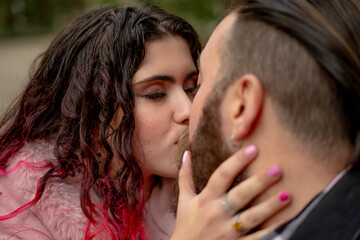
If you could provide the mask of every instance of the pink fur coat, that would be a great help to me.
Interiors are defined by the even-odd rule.
[[[81,179],[76,177],[69,177],[65,180],[53,178],[48,183],[45,191],[39,202],[29,209],[8,220],[0,221],[0,240],[7,239],[46,239],[73,240],[84,239],[84,234],[86,226],[87,220],[80,207],[80,189]],[[34,169],[25,164],[21,164],[12,172],[5,175],[0,175],[0,216],[6,215],[20,207],[33,199],[35,195],[37,182],[44,174],[49,169]],[[149,213],[146,218],[147,231],[148,239],[161,240],[169,239],[174,228],[175,220],[168,210],[168,206],[172,192],[171,191],[171,182],[166,180],[163,189],[155,189],[148,203],[146,208]],[[56,165],[56,159],[53,153],[53,145],[43,141],[39,141],[34,143],[28,143],[11,158],[6,170],[9,171],[22,161],[29,163],[38,163],[44,160],[49,160]],[[93,192],[91,196],[92,200],[97,203],[101,203],[100,197]]]

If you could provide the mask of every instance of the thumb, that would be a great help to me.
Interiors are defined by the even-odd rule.
[[[183,157],[183,161],[179,174],[179,202],[185,201],[185,202],[189,200],[195,196],[196,195],[195,190],[194,184],[192,176],[191,161],[191,154],[189,151],[185,151]]]

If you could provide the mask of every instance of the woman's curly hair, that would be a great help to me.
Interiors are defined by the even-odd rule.
[[[144,178],[141,164],[133,155],[131,142],[135,126],[134,115],[134,96],[131,84],[131,79],[144,59],[146,42],[169,35],[178,35],[187,40],[195,65],[199,54],[200,44],[196,32],[187,22],[152,5],[135,8],[106,7],[88,12],[78,17],[58,34],[42,57],[37,68],[24,92],[7,112],[0,123],[0,168],[5,169],[8,161],[25,143],[42,139],[55,142],[55,154],[59,163],[52,167],[43,177],[35,198],[34,204],[41,198],[48,180],[55,177],[64,179],[81,173],[82,181],[80,197],[82,210],[88,219],[85,239],[90,239],[94,237],[90,231],[91,226],[101,226],[111,239],[143,239]],[[103,206],[97,206],[92,202],[89,192],[97,187],[103,194]],[[114,177],[109,177],[114,156],[120,160],[120,168]],[[97,160],[96,149],[100,147],[107,151],[101,167]],[[112,127],[111,122],[117,110],[122,111],[122,119],[118,126]]]

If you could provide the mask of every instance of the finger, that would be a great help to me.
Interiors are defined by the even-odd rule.
[[[192,198],[196,195],[192,176],[191,161],[191,155],[189,151],[185,151],[183,157],[183,162],[181,168],[179,172],[179,201],[186,201]]]
[[[291,200],[290,194],[285,191],[282,193],[272,197],[264,202],[258,204],[240,213],[239,218],[238,216],[239,221],[243,226],[246,231],[250,231],[261,224],[266,220],[290,204]]]
[[[239,209],[243,208],[255,198],[280,179],[282,175],[281,169],[275,165],[270,168],[266,171],[260,173],[250,177],[243,181],[229,191],[227,196],[229,200],[235,208],[235,209]]]
[[[203,191],[207,194],[211,194],[214,197],[219,197],[226,193],[229,188],[239,173],[245,169],[252,160],[254,160],[257,154],[257,149],[255,145],[249,145],[249,146],[235,153],[229,158],[222,163],[214,172],[211,176],[206,186]]]

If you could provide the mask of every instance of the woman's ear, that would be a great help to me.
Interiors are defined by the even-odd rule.
[[[230,87],[231,91],[230,95],[232,98],[229,103],[231,105],[231,117],[232,129],[231,136],[234,141],[239,141],[249,135],[252,131],[253,127],[257,120],[262,110],[264,102],[264,92],[263,87],[259,79],[256,75],[252,74],[246,74],[241,77]]]

